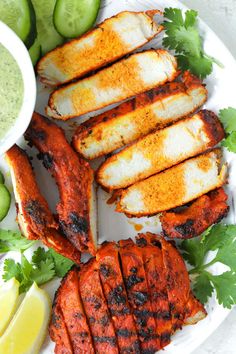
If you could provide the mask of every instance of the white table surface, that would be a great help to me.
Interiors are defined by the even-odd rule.
[[[197,10],[202,19],[212,28],[225,44],[234,56],[236,59],[236,0],[182,0],[182,2],[190,8]],[[228,317],[214,333],[196,350],[191,354],[236,354],[236,308],[234,308]]]

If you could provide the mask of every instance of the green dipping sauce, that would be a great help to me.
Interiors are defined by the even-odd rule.
[[[15,59],[5,47],[0,43],[0,139],[4,137],[8,130],[14,125],[15,121],[18,116],[23,101],[24,87],[22,75],[19,67]]]

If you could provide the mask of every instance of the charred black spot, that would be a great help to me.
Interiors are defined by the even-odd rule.
[[[137,268],[136,267],[132,267],[130,270],[130,272],[136,274],[137,272]]]
[[[116,346],[116,339],[115,337],[101,336],[95,336],[93,337],[94,341],[94,342],[103,343],[109,343],[114,346]]]
[[[161,244],[159,240],[154,240],[153,239],[152,244],[160,249],[161,249]]]
[[[91,128],[88,132],[89,136],[90,135],[94,132],[93,131]]]
[[[33,127],[32,123],[26,132],[25,135],[26,139],[30,141],[31,142],[35,141],[33,140],[45,141],[47,136],[46,132],[44,131]]]
[[[139,354],[141,353],[139,343],[139,341],[137,340],[135,341],[128,347],[122,347],[120,351],[121,354]]]
[[[61,328],[60,320],[61,320],[60,316],[59,316],[54,313],[52,315],[52,323],[54,326],[54,327],[58,329]]]
[[[130,314],[130,309],[128,307],[124,306],[121,310],[111,309],[110,310],[112,316],[120,316],[128,314]]]
[[[175,319],[181,319],[181,317],[182,317],[180,313],[175,313],[174,316]]]
[[[171,312],[173,312],[175,309],[175,304],[173,303],[171,303],[169,304]]]
[[[150,90],[146,92],[146,94],[149,98],[152,102],[154,98],[154,91],[152,90]]]
[[[32,200],[27,203],[26,202],[25,209],[26,211],[34,221],[37,224],[41,225],[45,225],[46,221],[45,223],[44,217],[45,213],[43,207],[39,203],[37,200]]]
[[[136,292],[132,295],[134,296],[134,300],[136,305],[141,306],[145,304],[148,300],[148,296],[147,292]]]
[[[100,322],[102,326],[106,326],[109,322],[109,316],[108,315],[104,315],[100,320]]]
[[[148,328],[144,330],[145,329],[140,329],[138,332],[139,336],[143,338],[144,341],[148,341],[150,340],[159,338],[159,335],[155,333],[154,328],[152,327],[150,327]]]
[[[95,309],[97,310],[101,308],[101,303],[97,302],[94,306]]]
[[[126,302],[126,298],[123,293],[124,291],[123,287],[124,286],[120,285],[118,286],[112,290],[110,292],[108,296],[108,304],[125,304]]]
[[[82,313],[78,312],[77,311],[74,315],[75,318],[80,319],[82,318]]]
[[[127,289],[130,289],[135,285],[139,283],[141,283],[145,280],[144,279],[143,277],[139,277],[135,274],[133,274],[129,276],[128,277],[126,280],[126,285]]]
[[[141,237],[142,238],[138,238],[136,239],[136,243],[139,247],[143,247],[147,246],[147,240],[145,238]]]
[[[70,218],[72,222],[70,225],[71,230],[76,233],[87,233],[88,231],[88,223],[86,219],[82,217],[81,217],[75,212],[71,212],[70,214]]]
[[[139,317],[138,316],[136,320],[138,325],[142,327],[146,327],[147,323],[147,319],[145,318]]]
[[[82,338],[87,338],[88,336],[88,332],[86,331],[82,331],[84,332],[80,332],[76,333],[76,335],[81,337]]]
[[[93,316],[91,316],[87,319],[89,319],[89,323],[92,324],[93,324],[97,321],[96,320]]]
[[[161,340],[161,342],[168,343],[170,342],[171,334],[170,332],[165,332],[163,333],[162,333],[160,338]]]
[[[131,100],[132,109],[133,111],[136,110],[136,98],[135,98]]]
[[[37,156],[39,160],[42,160],[42,162],[45,168],[47,169],[51,169],[53,166],[53,157],[48,153],[44,153],[40,152]]]
[[[117,115],[117,113],[113,113],[112,116],[112,118],[115,118]]]
[[[118,329],[120,330],[116,330],[117,337],[118,336],[128,338],[134,335],[134,334],[133,332],[126,329]]]
[[[194,232],[194,220],[190,219],[187,219],[185,223],[183,224],[182,224],[175,226],[175,230],[183,236],[186,237],[190,234],[193,234]]]
[[[142,354],[155,354],[159,349],[160,348],[155,348],[153,347],[148,349],[142,350]]]
[[[110,276],[112,274],[112,270],[109,266],[105,264],[101,264],[100,267],[100,271],[102,275],[106,278]]]
[[[105,122],[107,122],[109,118],[106,116],[104,117],[103,117],[102,121]]]

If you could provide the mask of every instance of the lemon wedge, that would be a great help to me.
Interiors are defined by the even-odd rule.
[[[15,311],[19,294],[19,282],[14,278],[12,278],[12,279],[5,283],[0,287],[0,336],[2,335],[10,321]]]
[[[51,302],[47,294],[44,290],[38,288],[38,286],[34,283],[26,294],[26,295],[15,315],[0,340],[0,354],[36,354],[38,353],[46,335],[51,309]]]

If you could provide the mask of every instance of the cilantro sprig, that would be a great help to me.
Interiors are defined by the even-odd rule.
[[[178,61],[178,65],[181,70],[190,70],[194,74],[203,79],[213,71],[213,62],[222,67],[222,64],[214,58],[207,55],[204,51],[201,37],[198,30],[197,21],[198,12],[194,10],[187,10],[184,17],[181,9],[175,8],[166,8],[164,14],[165,19],[164,26],[166,35],[163,40],[163,44],[166,48],[174,50]]]
[[[229,309],[236,303],[236,225],[229,225],[217,224],[207,231],[202,237],[183,241],[180,246],[183,252],[183,258],[193,267],[189,272],[193,282],[193,290],[195,295],[202,303],[206,303],[208,299],[212,294],[215,288],[218,303]],[[209,267],[218,262],[224,264],[230,269],[219,275],[215,275],[210,271]],[[210,251],[215,251],[215,256],[210,262],[205,262]]]
[[[0,229],[0,253],[5,253],[11,251],[24,251],[29,248],[33,245],[35,241],[29,240],[22,236],[20,232],[17,231],[5,230]]]
[[[230,151],[236,153],[236,109],[231,107],[228,107],[228,108],[220,110],[219,115],[219,117],[224,126],[224,127],[226,134],[226,138],[222,141],[221,145],[225,147]]]
[[[68,271],[74,263],[70,260],[58,254],[52,249],[46,250],[40,246],[33,254],[31,262],[30,263],[23,253],[21,256],[21,263],[16,262],[12,259],[6,259],[4,262],[4,268],[3,279],[7,281],[14,277],[19,281],[20,285],[20,293],[26,292],[31,286],[35,281],[39,286],[51,280],[55,277],[63,277]]]

